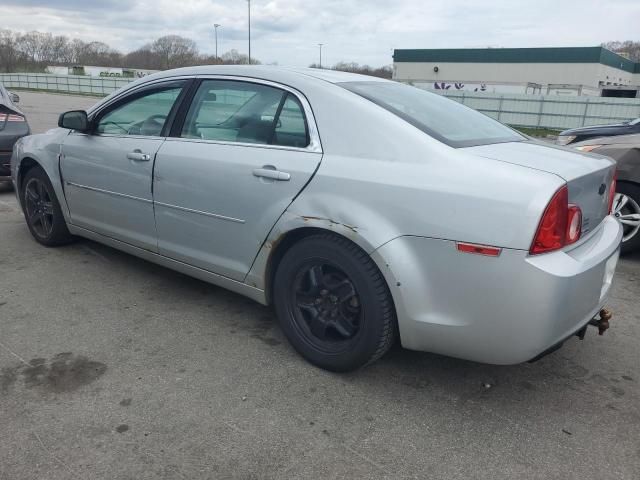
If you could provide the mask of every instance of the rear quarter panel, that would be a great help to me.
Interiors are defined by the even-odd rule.
[[[312,227],[333,231],[348,238],[369,253],[395,238],[402,236],[416,236],[497,246],[528,251],[542,212],[552,195],[564,182],[555,175],[453,151],[409,156],[393,161],[325,154],[317,173],[302,193],[296,198],[271,231],[247,279],[248,283],[259,288],[265,288],[264,278],[271,246],[276,245],[285,233],[298,228]]]

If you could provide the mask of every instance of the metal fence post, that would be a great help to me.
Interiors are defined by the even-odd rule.
[[[582,118],[581,125],[579,126],[585,126],[587,115],[590,103],[590,99],[588,96],[584,104],[585,106]]]
[[[544,109],[545,97],[541,95],[541,101],[540,101],[538,113],[537,117],[536,127],[539,128],[541,127],[542,118]]]
[[[500,121],[504,99],[504,95],[501,95],[499,101],[498,108],[497,121]]]

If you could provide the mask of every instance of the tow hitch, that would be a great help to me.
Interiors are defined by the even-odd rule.
[[[576,334],[581,340],[584,339],[588,325],[594,326],[598,328],[599,335],[603,335],[606,330],[610,327],[609,321],[610,321],[612,317],[612,313],[606,309],[602,309],[599,313],[598,317],[594,317],[588,324],[576,333]]]
[[[612,313],[606,309],[601,309],[597,316],[575,333],[576,336],[583,340],[589,325],[598,327],[599,335],[603,335],[605,331],[610,327],[609,322],[612,317]],[[568,337],[549,348],[529,361],[530,364],[557,350],[563,345],[564,341],[571,337],[572,335]]]

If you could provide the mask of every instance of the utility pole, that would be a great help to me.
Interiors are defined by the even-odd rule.
[[[216,62],[218,59],[218,28],[222,26],[219,24],[214,24],[215,34],[215,54]]]
[[[250,66],[251,64],[251,12],[250,1],[252,0],[247,0],[248,4],[248,62]]]
[[[320,43],[318,44],[319,48],[319,68],[322,69],[322,48],[324,44],[322,43]]]

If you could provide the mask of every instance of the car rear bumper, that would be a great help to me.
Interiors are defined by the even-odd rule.
[[[598,313],[605,303],[618,258],[622,231],[620,224],[609,215],[585,240],[572,249],[534,256],[525,251],[504,249],[498,257],[492,257],[458,252],[453,241],[407,236],[397,238],[379,248],[372,255],[387,280],[395,302],[402,344],[406,348],[437,353],[486,363],[513,364],[531,360],[582,328]]]

